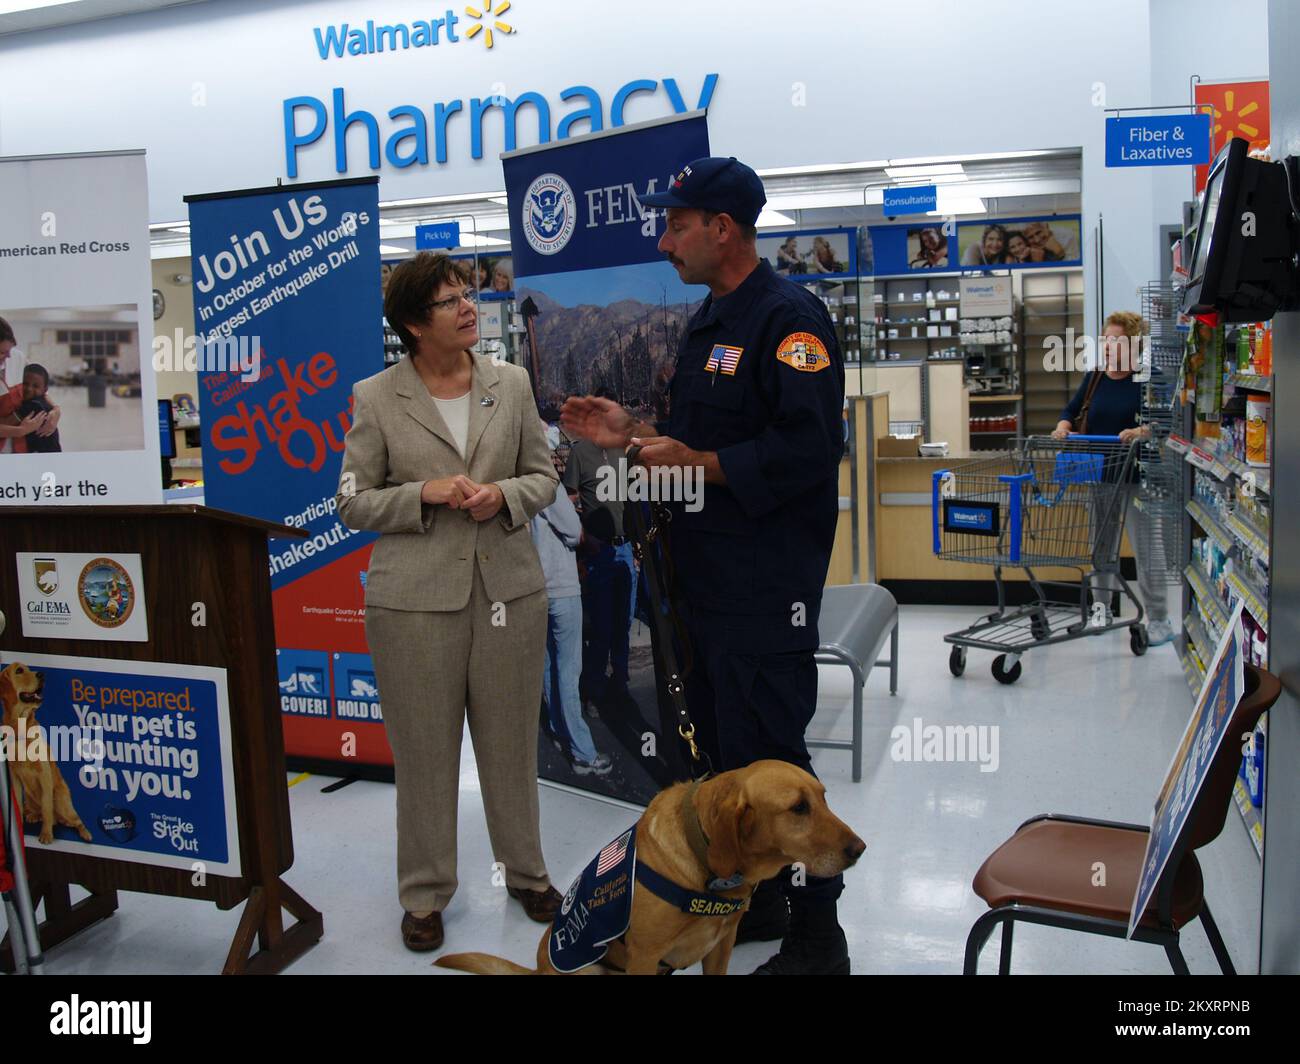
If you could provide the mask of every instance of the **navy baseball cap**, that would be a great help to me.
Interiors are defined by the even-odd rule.
[[[670,207],[703,209],[727,214],[740,223],[751,225],[755,223],[767,198],[762,183],[755,171],[733,157],[705,157],[687,164],[673,179],[667,191],[638,197],[642,205],[666,208]]]

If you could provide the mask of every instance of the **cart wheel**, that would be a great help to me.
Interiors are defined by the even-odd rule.
[[[1038,641],[1045,640],[1050,637],[1051,629],[1044,616],[1036,614],[1031,617],[1031,633],[1034,639]]]
[[[950,652],[949,663],[950,672],[956,677],[961,677],[965,671],[966,661],[966,648],[959,646],[954,646]]]
[[[1130,644],[1133,655],[1140,656],[1144,655],[1149,647],[1149,639],[1147,631],[1144,625],[1135,625],[1130,628]]]
[[[1008,671],[1006,667],[1006,655],[1000,655],[992,661],[992,674],[997,681],[1007,685],[1015,683],[1020,677],[1022,670],[1021,664],[1018,660]]]

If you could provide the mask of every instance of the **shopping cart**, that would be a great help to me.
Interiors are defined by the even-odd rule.
[[[970,627],[943,637],[953,646],[948,665],[956,677],[965,671],[967,649],[973,647],[998,652],[991,669],[999,683],[1013,684],[1021,674],[1020,656],[1030,649],[1128,627],[1133,654],[1142,655],[1148,646],[1142,605],[1120,573],[1118,563],[1128,497],[1137,488],[1136,445],[1122,443],[1118,437],[1077,435],[1061,440],[1040,435],[1015,440],[1009,452],[934,473],[932,487],[933,550],[939,558],[993,567],[998,609]],[[1008,608],[1002,572],[1005,566],[1023,568],[1035,598],[1025,606]],[[1079,584],[1038,579],[1032,568],[1044,566],[1078,568]],[[1119,620],[1110,602],[1116,592],[1128,598],[1137,609],[1134,619]],[[1078,599],[1050,598],[1046,588],[1066,589]]]

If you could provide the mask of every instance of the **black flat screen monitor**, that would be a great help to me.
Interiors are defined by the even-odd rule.
[[[172,459],[176,457],[175,434],[175,426],[172,401],[168,400],[158,400],[158,410],[160,441],[160,457],[164,459]]]
[[[1285,165],[1248,158],[1248,141],[1235,137],[1222,149],[1211,168],[1195,222],[1196,238],[1189,265],[1189,281],[1183,293],[1183,312],[1198,315],[1216,313],[1224,323],[1265,321],[1280,309],[1290,309],[1297,304],[1297,274],[1292,258],[1296,248],[1296,221],[1291,208]]]

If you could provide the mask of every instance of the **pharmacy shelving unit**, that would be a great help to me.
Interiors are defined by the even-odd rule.
[[[1049,434],[1054,430],[1061,413],[1082,381],[1084,373],[1070,368],[1052,369],[1047,367],[1043,358],[1044,344],[1053,338],[1082,337],[1084,330],[1084,286],[1082,270],[1023,270],[1022,275],[1021,310],[1021,332],[1024,357],[1023,391],[1025,433],[1038,435]]]
[[[1227,449],[1226,440],[1191,442],[1190,412],[1184,423],[1184,434],[1171,434],[1164,446],[1167,452],[1184,460],[1188,468],[1187,515],[1191,540],[1206,539],[1227,561],[1213,573],[1206,570],[1196,550],[1189,550],[1184,569],[1183,632],[1177,646],[1184,674],[1195,698],[1199,693],[1206,671],[1225,628],[1239,600],[1260,632],[1268,633],[1271,588],[1267,577],[1271,548],[1270,494],[1272,482],[1272,468],[1247,465]],[[1263,855],[1263,808],[1254,806],[1245,782],[1239,777],[1234,792],[1235,801],[1257,853]],[[1224,394],[1225,405],[1236,391],[1272,392],[1272,377],[1226,372]],[[1230,341],[1224,348],[1230,351],[1235,347]],[[1266,720],[1259,734],[1266,734]],[[1223,505],[1212,505],[1216,497]]]

